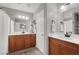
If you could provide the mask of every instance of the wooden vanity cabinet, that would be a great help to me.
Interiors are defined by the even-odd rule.
[[[9,40],[10,38],[9,43],[9,47],[8,48],[9,52],[17,51],[16,50],[16,37],[12,36],[9,36]]]
[[[24,36],[22,35],[17,36],[16,34],[16,50],[19,50],[24,49],[24,44],[25,46],[24,41]]]
[[[24,42],[25,46],[24,48],[29,48],[30,46],[30,39],[28,39],[32,36],[26,35],[24,37],[25,44]]]
[[[79,54],[79,45],[78,47],[78,56]]]
[[[62,55],[77,55],[77,48],[74,48],[74,45],[73,47],[64,45],[61,45],[62,53]]]
[[[35,47],[36,43],[36,35],[34,34],[27,34],[25,35],[13,35],[9,36],[9,53],[12,52],[24,49],[32,47]]]
[[[31,35],[30,43],[30,47],[32,47],[36,45],[36,40],[34,39],[36,39],[35,35]]]
[[[73,43],[62,41],[61,42],[61,48],[63,55],[77,55],[78,53],[78,45]]]
[[[61,51],[60,44],[58,43],[59,42],[51,38],[49,38],[49,55],[58,55],[62,54]]]
[[[68,42],[58,39],[49,37],[49,55],[77,55],[78,53],[78,49],[79,51],[78,46],[79,45],[72,43]]]

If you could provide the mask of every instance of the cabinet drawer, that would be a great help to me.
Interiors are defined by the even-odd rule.
[[[78,46],[78,45],[73,43],[61,40],[60,39],[60,44],[65,45],[70,47],[74,47],[74,49],[79,47]]]

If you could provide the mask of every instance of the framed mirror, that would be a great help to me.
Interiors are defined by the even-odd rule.
[[[26,25],[24,24],[20,24],[20,29],[26,29]]]

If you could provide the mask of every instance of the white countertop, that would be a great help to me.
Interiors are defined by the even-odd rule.
[[[16,33],[11,33],[7,35],[21,35],[30,34],[34,34],[36,33],[27,32],[23,33],[19,32],[14,32]]]
[[[79,35],[72,34],[71,37],[64,37],[66,36],[62,33],[55,33],[53,34],[49,34],[49,37],[57,38],[61,40],[62,40],[73,43],[78,44],[79,44]]]

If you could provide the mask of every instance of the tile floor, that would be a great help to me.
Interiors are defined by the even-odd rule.
[[[30,48],[18,51],[7,54],[9,55],[44,55],[39,51],[40,50],[35,47],[31,48]]]

